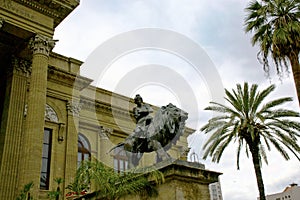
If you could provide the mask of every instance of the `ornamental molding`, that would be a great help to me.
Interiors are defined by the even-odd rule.
[[[118,118],[127,120],[132,118],[133,116],[132,111],[124,109],[124,108],[113,106],[111,106],[111,104],[106,103],[89,99],[82,96],[80,101],[82,104],[82,108],[90,111],[94,111],[98,113],[102,113],[109,116],[116,117]]]
[[[135,104],[134,101],[134,99],[121,95],[105,89],[101,88],[96,88],[96,91],[102,94],[113,97],[114,98],[121,99],[127,102],[129,102],[133,104]]]
[[[36,35],[30,39],[29,44],[29,48],[33,53],[34,54],[42,54],[48,56],[49,56],[49,54],[54,47],[57,40],[54,40],[50,38],[43,36],[39,34]]]
[[[15,1],[32,9],[50,17],[54,19],[54,27],[55,27],[76,8],[79,4],[79,0],[58,0],[60,1],[54,0],[50,0],[44,1],[46,0],[15,0]]]
[[[100,129],[98,135],[99,133],[100,138],[105,139],[109,139],[112,134],[113,130],[112,128],[108,128],[103,126],[100,126]]]
[[[92,81],[91,79],[80,76],[76,75],[78,74],[71,73],[53,66],[48,66],[48,79],[58,84],[63,85],[70,87],[73,87],[74,89],[81,90],[89,86]],[[74,84],[75,82],[76,79],[76,84]]]
[[[82,107],[82,103],[76,103],[71,101],[67,101],[67,105],[66,105],[68,113],[73,114],[71,115],[76,116],[78,117],[80,113]]]
[[[54,122],[55,123],[59,123],[59,119],[56,112],[55,111],[50,105],[46,104],[45,106],[45,110],[44,119],[46,121]],[[24,109],[24,117],[28,116],[27,115],[28,110],[28,106],[29,105],[25,104]]]
[[[14,73],[15,73],[28,76],[31,74],[32,69],[32,65],[31,61],[30,61],[20,58],[13,56],[12,59],[12,69],[8,70],[11,71]]]
[[[38,2],[40,1],[20,0],[16,0],[16,2],[21,2],[19,3],[24,4],[31,8],[44,14],[52,17],[59,17],[59,13],[57,11],[50,9],[50,5],[52,4],[49,4],[49,6],[42,5],[42,4]]]
[[[58,123],[59,121],[58,117],[56,113],[52,107],[47,104],[46,103],[45,110],[45,120],[48,121]]]

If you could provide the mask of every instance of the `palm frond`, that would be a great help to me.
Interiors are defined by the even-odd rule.
[[[273,139],[274,138],[269,138],[270,141],[280,154],[287,160],[291,159],[290,158],[286,151],[284,149],[277,140]]]
[[[285,68],[287,70],[288,65],[287,60],[290,54],[295,51],[298,56],[300,49],[300,20],[299,22],[300,14],[300,2],[295,0],[265,1],[252,0],[247,6],[245,10],[246,12],[246,16],[244,20],[245,32],[249,32],[253,33],[252,41],[252,45],[258,45],[260,48],[259,55],[259,59],[262,63],[265,71],[269,76],[269,64],[268,60],[270,54],[274,62],[277,73],[281,78]]]
[[[77,171],[75,181],[71,184],[67,188],[79,193],[84,189],[86,189],[92,180],[95,185],[95,189],[94,194],[98,197],[105,199],[116,199],[128,194],[141,194],[146,191],[152,194],[158,193],[155,188],[151,181],[156,182],[154,183],[159,184],[164,181],[163,175],[161,172],[157,172],[157,170],[149,170],[141,171],[143,170],[135,171],[133,170],[121,173],[117,173],[111,168],[96,160],[92,161],[83,161]]]
[[[283,109],[278,109],[274,110],[271,110],[273,111],[264,116],[266,120],[267,119],[277,119],[281,118],[294,117],[299,117],[299,113],[291,110]]]
[[[232,114],[230,115],[240,116],[240,113],[237,111],[219,103],[215,102],[209,102],[214,106],[209,106],[204,109],[206,110],[215,111],[217,112],[230,114],[228,113]]]
[[[220,143],[219,143],[218,147],[217,147],[215,152],[213,156],[213,161],[215,162],[219,162],[225,149],[229,144],[230,143],[232,142],[232,138],[234,138],[234,135],[232,134],[228,134],[225,138],[224,136],[224,141]]]
[[[293,100],[291,97],[285,97],[277,99],[271,101],[267,103],[262,107],[258,113],[262,113],[269,110],[271,108],[275,107],[279,105],[281,105],[287,102],[289,102]]]
[[[265,147],[261,144],[259,144],[259,148],[260,154],[263,159],[268,166],[268,162],[267,155],[265,149]]]
[[[249,151],[253,157],[253,152],[258,153],[259,159],[268,163],[266,150],[270,151],[272,145],[287,161],[290,157],[284,148],[289,148],[299,159],[299,147],[297,140],[300,136],[300,128],[299,113],[292,110],[277,108],[281,105],[292,100],[290,97],[284,97],[272,100],[266,103],[263,103],[269,94],[275,90],[275,85],[271,85],[258,92],[258,85],[254,84],[250,86],[247,82],[242,85],[237,83],[236,88],[230,91],[226,89],[225,92],[226,96],[225,98],[230,105],[226,106],[215,102],[210,102],[210,106],[205,110],[216,111],[221,114],[211,118],[201,129],[204,133],[210,133],[211,135],[206,141],[203,146],[204,153],[203,158],[211,157],[213,162],[219,162],[225,150],[229,144],[237,142],[237,169],[241,168],[239,164],[241,148],[245,146],[246,154],[249,158]]]

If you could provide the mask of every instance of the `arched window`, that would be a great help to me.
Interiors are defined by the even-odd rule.
[[[78,153],[77,166],[79,166],[81,162],[85,160],[89,160],[91,156],[91,153],[90,146],[89,142],[87,138],[81,134],[79,134],[78,137]]]

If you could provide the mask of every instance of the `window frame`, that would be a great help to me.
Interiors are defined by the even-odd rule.
[[[85,160],[91,160],[91,148],[90,143],[86,136],[82,135],[84,134],[79,133],[78,136],[78,141],[77,158],[77,165],[79,168],[80,163]],[[88,159],[85,158],[86,154],[88,157]],[[79,156],[81,154],[80,158],[79,160]]]
[[[50,186],[51,168],[52,147],[53,143],[52,141],[53,137],[53,129],[44,127],[44,131],[43,138],[42,155],[41,159],[42,165],[41,163],[40,178],[40,184],[39,188],[42,190],[49,190]],[[48,140],[45,144],[45,137],[46,131],[49,133]],[[46,175],[46,178],[45,183],[43,180],[43,175]],[[45,162],[42,161],[46,160],[46,165],[45,167],[44,164]],[[44,152],[47,151],[47,155],[44,155]],[[46,172],[42,170],[46,168]],[[47,147],[47,149],[43,149],[45,148],[46,145]],[[41,185],[44,183],[45,185]]]
[[[121,148],[118,148],[114,149],[113,163],[115,172],[121,173],[129,169],[129,159],[124,150],[120,149]]]

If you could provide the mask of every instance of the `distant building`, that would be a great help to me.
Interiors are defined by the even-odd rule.
[[[290,184],[290,186],[286,187],[281,193],[277,193],[269,195],[266,196],[266,200],[299,200],[300,198],[300,186],[296,185],[298,184],[292,183],[294,184]]]
[[[220,180],[218,177],[218,181],[213,183],[209,184],[209,188],[210,200],[223,200],[222,195]],[[194,152],[193,151],[190,155],[190,161],[196,163],[200,163],[198,155]],[[203,167],[205,166],[202,163]]]
[[[213,183],[209,185],[210,196],[210,200],[223,200],[222,195],[220,180],[217,182]]]

